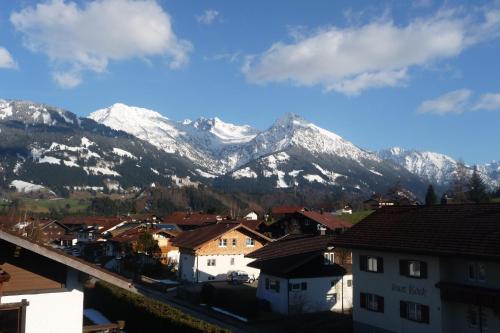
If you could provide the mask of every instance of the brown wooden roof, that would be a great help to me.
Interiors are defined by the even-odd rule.
[[[496,260],[500,260],[500,204],[461,204],[453,205],[414,206],[385,207],[376,211],[354,226],[343,234],[336,237],[336,246],[348,248],[371,249],[396,252],[418,253],[441,256],[468,256]]]
[[[261,239],[268,241],[272,241],[269,238],[239,223],[231,222],[222,222],[215,224],[209,225],[192,230],[181,233],[178,237],[174,238],[173,245],[179,247],[189,249],[196,249],[200,247],[204,244],[221,236],[227,232],[232,230],[239,229],[243,229]]]
[[[273,207],[271,212],[275,215],[278,214],[293,214],[293,213],[306,210],[306,208],[301,206],[275,206],[277,207]]]
[[[280,239],[269,243],[263,247],[246,255],[246,257],[254,258],[260,260],[266,260],[284,257],[293,255],[317,253],[322,252],[327,248],[333,244],[334,236],[324,235],[288,235]]]
[[[221,220],[220,216],[212,214],[207,214],[196,212],[175,212],[170,215],[164,218],[163,223],[166,224],[188,225],[197,226],[208,224],[216,223]]]
[[[323,213],[311,211],[300,211],[297,213],[301,214],[309,219],[314,221],[323,225],[329,229],[333,230],[338,229],[344,229],[349,228],[353,225],[346,221],[336,215],[329,213],[325,212]]]
[[[27,238],[18,235],[6,230],[0,229],[0,239],[17,246],[72,268],[122,288],[130,290],[134,288],[130,280],[88,262],[82,259],[69,255],[64,252],[43,244],[34,242]]]

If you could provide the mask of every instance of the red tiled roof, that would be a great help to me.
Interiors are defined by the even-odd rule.
[[[277,214],[293,214],[293,213],[305,210],[305,207],[299,206],[278,206],[272,208],[272,214],[276,215]]]
[[[323,225],[332,230],[340,228],[350,228],[352,225],[346,221],[345,221],[336,215],[329,213],[324,213],[309,211],[303,211],[299,213],[308,218],[314,221]]]
[[[224,222],[221,223],[204,226],[194,230],[188,231],[181,233],[178,237],[174,238],[173,243],[174,246],[190,249],[196,249],[207,242],[208,242],[221,236],[227,232],[236,229],[243,229],[257,236],[257,237],[270,242],[270,239],[263,235],[239,223],[233,222]]]
[[[373,249],[384,251],[416,253],[433,255],[468,256],[500,260],[500,204],[461,204],[453,205],[414,206],[385,207],[376,211],[344,233],[336,237],[336,246],[348,248]]]
[[[222,219],[220,216],[212,214],[207,214],[196,212],[191,213],[189,212],[175,212],[170,215],[164,218],[163,224],[191,225],[196,226],[213,223],[216,223]]]

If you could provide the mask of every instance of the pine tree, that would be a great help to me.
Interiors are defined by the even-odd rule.
[[[457,161],[457,165],[453,182],[452,192],[453,196],[453,203],[461,203],[468,202],[467,193],[469,192],[470,180],[468,175],[467,168],[462,160]]]
[[[429,185],[426,194],[425,201],[426,205],[433,205],[437,203],[437,198],[436,194],[432,185]]]
[[[481,203],[490,201],[489,200],[489,196],[484,182],[480,176],[478,172],[477,168],[475,165],[474,170],[472,176],[470,180],[470,187],[469,196],[470,200],[476,203]]]

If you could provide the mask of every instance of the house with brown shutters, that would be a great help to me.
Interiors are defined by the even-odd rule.
[[[0,229],[0,331],[20,333],[79,333],[93,328],[83,326],[83,300],[84,296],[82,283],[86,276],[91,276],[127,290],[135,290],[130,281],[96,266],[62,252],[42,243],[37,243],[11,232]],[[117,329],[119,325],[108,325],[108,329]]]
[[[343,219],[339,216],[328,212],[320,211],[315,211],[300,209],[292,212],[288,211],[279,219],[270,225],[261,225],[259,230],[269,236],[275,239],[291,234],[309,234],[313,235],[322,234],[327,234],[331,235],[335,234],[339,234],[350,228],[351,224]]]
[[[384,207],[378,210],[336,238],[336,246],[352,249],[354,286],[353,295],[353,316],[355,332],[393,333],[442,332],[450,333],[487,332],[500,332],[500,204],[458,204],[450,205]]]
[[[333,236],[319,235],[289,235],[281,239],[270,243],[265,246],[247,255],[246,257],[256,259],[247,265],[260,270],[257,292],[257,297],[268,302],[272,311],[280,313],[284,315],[328,311],[345,312],[350,312],[352,307],[352,282],[350,253],[336,248]]]
[[[220,280],[226,280],[229,272],[236,271],[242,271],[247,273],[250,277],[257,278],[259,275],[259,269],[247,266],[254,259],[244,257],[249,253],[260,248],[272,240],[267,237],[241,223],[224,221],[216,224],[212,224],[189,231],[183,232],[174,239],[173,245],[179,248],[179,266],[178,271],[179,279],[185,281],[195,283]]]

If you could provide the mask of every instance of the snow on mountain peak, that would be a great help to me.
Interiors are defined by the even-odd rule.
[[[205,118],[201,117],[195,121],[187,124],[201,131],[211,133],[216,137],[219,144],[235,144],[248,142],[254,138],[259,132],[248,125],[236,125],[224,122],[217,117],[213,118]]]

